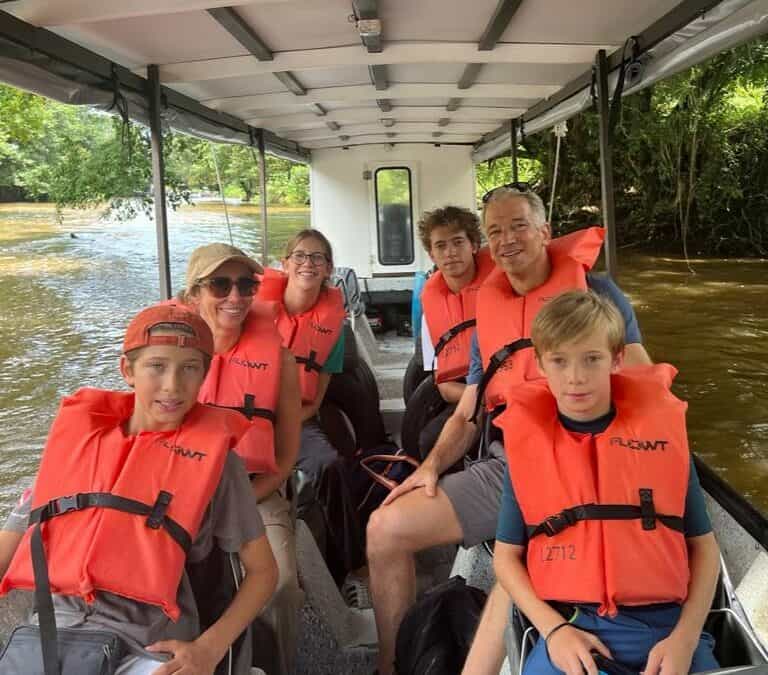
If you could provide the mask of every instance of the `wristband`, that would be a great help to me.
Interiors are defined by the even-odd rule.
[[[549,640],[553,634],[564,627],[572,625],[569,621],[564,621],[557,625],[549,631],[545,639],[545,645],[548,645]]]

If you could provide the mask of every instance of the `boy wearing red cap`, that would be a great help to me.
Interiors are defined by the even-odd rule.
[[[44,610],[47,587],[51,593],[57,626],[112,632],[121,638],[129,654],[118,666],[119,675],[186,673],[212,673],[229,648],[268,601],[276,581],[276,568],[245,468],[232,449],[248,428],[239,414],[198,404],[197,397],[213,353],[213,336],[202,318],[176,305],[146,308],[133,319],[126,332],[120,369],[132,393],[83,388],[64,400],[50,431],[33,490],[24,496],[0,532],[0,594],[15,588],[35,590],[41,625],[43,661],[57,663],[56,640],[51,640],[50,618]],[[246,576],[229,606],[215,623],[201,633],[195,600],[184,565],[204,559],[216,544],[224,552],[238,553]],[[41,672],[42,663],[29,663],[29,672]],[[243,662],[235,672],[249,672],[249,664]]]

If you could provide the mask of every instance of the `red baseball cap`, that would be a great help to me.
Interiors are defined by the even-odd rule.
[[[214,355],[214,341],[212,333],[205,321],[198,315],[179,305],[164,303],[147,308],[138,313],[129,324],[126,330],[123,346],[123,353],[139,348],[154,345],[172,345],[180,347],[189,347],[197,349],[210,357]],[[150,330],[159,324],[181,324],[189,330],[189,334],[159,335],[151,335]]]

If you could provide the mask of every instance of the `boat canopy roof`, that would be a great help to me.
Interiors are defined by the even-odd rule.
[[[590,106],[594,65],[598,50],[605,50],[614,87],[622,64],[626,65],[624,93],[635,91],[761,33],[768,28],[768,0],[454,0],[55,0],[4,0],[0,14],[0,80],[67,103],[96,105],[106,110],[126,110],[133,120],[148,120],[148,72],[162,83],[164,123],[177,130],[219,141],[255,144],[262,137],[268,152],[307,162],[313,149],[380,143],[472,144],[476,163],[509,151],[513,121],[518,134],[548,128]]]

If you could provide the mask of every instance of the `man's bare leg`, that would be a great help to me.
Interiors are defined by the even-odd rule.
[[[484,610],[463,669],[461,675],[498,675],[506,653],[504,639],[511,604],[509,596],[497,581],[492,589],[486,602]]]
[[[457,516],[446,494],[439,487],[434,497],[428,497],[422,487],[400,497],[389,505],[380,507],[371,516],[367,529],[367,548],[370,573],[370,585],[379,639],[378,667],[380,675],[391,675],[393,671],[394,653],[397,631],[405,613],[415,600],[415,553],[434,546],[461,542],[463,535]]]

